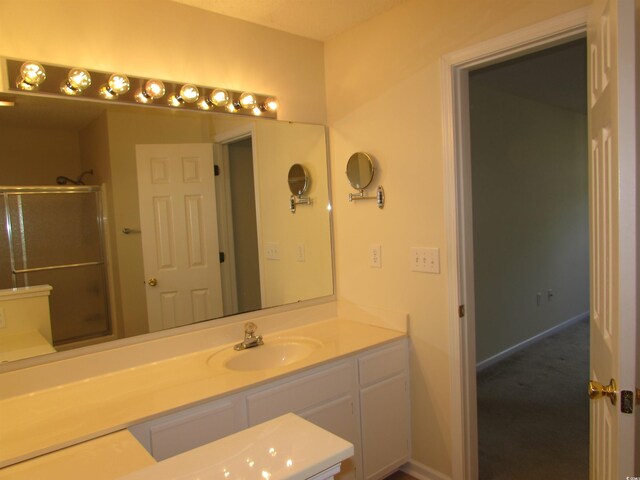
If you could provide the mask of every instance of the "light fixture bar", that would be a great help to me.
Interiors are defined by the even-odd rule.
[[[151,105],[158,107],[205,111],[276,119],[278,102],[274,96],[237,91],[216,87],[174,82],[152,78],[137,77],[119,72],[105,72],[77,67],[62,66],[24,60],[4,58],[8,78],[17,80],[4,85],[8,90],[25,94],[71,98],[81,98],[104,102],[143,105]],[[79,77],[77,72],[86,72],[87,78],[83,75]],[[79,84],[76,79],[90,79]],[[34,65],[43,69],[41,73]],[[30,69],[24,70],[28,63]]]

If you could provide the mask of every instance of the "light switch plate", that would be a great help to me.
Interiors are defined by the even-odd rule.
[[[279,244],[274,242],[265,242],[265,255],[266,259],[271,260],[280,260]]]
[[[371,244],[370,247],[370,267],[375,268],[381,268],[381,244]]]
[[[440,274],[440,268],[439,249],[437,248],[415,247],[411,247],[411,271]]]
[[[296,261],[300,262],[304,262],[306,261],[305,248],[305,244],[303,243],[298,243],[296,247]]]

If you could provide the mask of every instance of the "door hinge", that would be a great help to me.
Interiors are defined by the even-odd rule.
[[[219,261],[220,263],[224,263],[225,261],[225,253],[223,252],[219,252]]]
[[[622,390],[620,393],[621,399],[621,403],[620,407],[621,409],[621,413],[629,414],[633,414],[634,400],[634,392],[629,390]]]
[[[218,165],[214,164],[214,176],[219,176],[220,174],[220,169]]]
[[[459,318],[463,318],[465,315],[465,305],[463,304],[464,305],[460,305],[458,311]]]

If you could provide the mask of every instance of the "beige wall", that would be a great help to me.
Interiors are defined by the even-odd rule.
[[[582,114],[481,86],[471,80],[471,147],[473,154],[473,221],[477,362],[482,361],[561,323],[589,311],[588,186],[587,117]],[[539,306],[536,301],[536,292],[543,294]],[[546,292],[553,290],[553,297],[549,299]]]
[[[413,457],[419,462],[446,475],[451,474],[451,441],[449,322],[446,311],[448,274],[443,181],[440,72],[440,60],[442,55],[586,5],[588,0],[544,1],[500,0],[446,2],[431,0],[409,0],[394,9],[329,40],[324,46],[333,187],[338,296],[355,303],[396,309],[410,313],[411,338]],[[348,204],[347,197],[350,190],[343,173],[348,157],[356,151],[367,151],[375,157],[379,168],[373,183],[384,185],[387,205],[381,211],[371,202]],[[409,253],[412,246],[440,247],[441,275],[410,272]],[[368,259],[369,244],[382,244],[382,269],[370,269]]]
[[[4,128],[0,129],[0,163],[1,167],[0,184],[16,186],[55,185],[57,176],[66,176],[72,179],[78,178],[82,171],[80,153],[78,145],[78,133],[74,130],[27,128]]]

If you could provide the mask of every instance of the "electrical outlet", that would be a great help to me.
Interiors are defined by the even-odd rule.
[[[0,328],[6,328],[6,320],[5,315],[4,308],[0,307]]]
[[[541,304],[541,299],[542,295],[541,292],[537,292],[536,295],[536,302],[537,306],[540,306]]]
[[[274,242],[265,242],[265,253],[266,259],[271,260],[280,260],[279,244]]]
[[[374,244],[370,246],[370,267],[375,268],[381,268],[381,245],[379,244]]]
[[[305,244],[303,243],[298,243],[296,247],[296,261],[301,262],[305,262],[306,258],[305,257]]]
[[[440,271],[439,248],[411,247],[411,270],[418,272],[434,273],[438,274]]]

